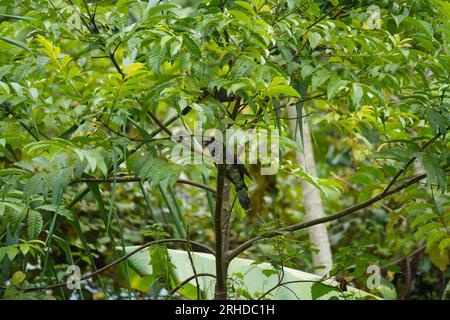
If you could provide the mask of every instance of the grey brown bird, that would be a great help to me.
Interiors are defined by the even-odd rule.
[[[234,185],[237,197],[240,204],[243,209],[250,213],[252,212],[251,203],[248,193],[248,188],[245,182],[245,176],[247,176],[252,180],[253,180],[249,172],[245,166],[238,158],[235,154],[231,154],[228,150],[225,150],[225,156],[222,156],[223,150],[223,145],[219,142],[214,139],[214,137],[210,137],[209,139],[203,140],[202,144],[204,148],[207,148],[212,157],[218,160],[224,161],[231,158],[233,163],[225,163],[225,177]]]
[[[234,164],[226,164],[225,169],[225,175],[228,180],[234,185],[237,197],[240,204],[243,209],[251,213],[252,211],[250,199],[248,193],[248,189],[245,183],[245,176],[248,176],[251,180],[252,178],[244,164],[240,163],[236,163]]]

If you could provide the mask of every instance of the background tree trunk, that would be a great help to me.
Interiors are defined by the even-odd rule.
[[[325,223],[313,226],[308,229],[310,242],[320,251],[312,254],[312,258],[314,267],[322,266],[324,268],[316,269],[315,273],[321,275],[327,274],[332,269],[332,257],[328,234]],[[319,190],[305,180],[302,180],[301,183],[305,214],[308,221],[320,218],[324,216],[324,211]],[[303,124],[303,142],[304,148],[303,152],[296,152],[296,159],[297,163],[303,166],[310,175],[316,176],[315,160],[313,150],[311,135],[309,126],[302,118]],[[288,110],[291,128],[296,141],[300,145],[302,145],[302,139],[299,131],[295,136],[296,128],[296,120],[297,114],[295,108],[290,107]]]

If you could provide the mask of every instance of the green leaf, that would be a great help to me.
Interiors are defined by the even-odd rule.
[[[439,132],[445,134],[447,130],[447,123],[445,117],[435,110],[431,108],[426,108],[425,110],[429,123],[435,134]]]
[[[283,94],[294,97],[301,98],[299,93],[293,88],[287,85],[272,85],[267,90],[269,95],[274,96],[278,96],[278,94]]]
[[[0,17],[10,18],[13,19],[26,21],[33,22],[35,21],[35,19],[31,17],[25,16],[21,16],[6,14],[0,13]]]
[[[336,287],[325,285],[319,282],[317,282],[313,284],[311,288],[311,295],[313,300],[316,300],[330,293],[337,292],[335,293],[340,292]]]
[[[0,40],[2,40],[10,44],[21,48],[27,51],[32,52],[31,49],[22,42],[3,37],[0,37]]]
[[[163,246],[155,245],[156,246],[152,246],[149,250],[150,258],[150,263],[152,267],[152,274],[159,277],[159,276],[164,277],[168,272],[172,266],[171,262],[170,264],[170,259],[168,254],[167,247]]]
[[[305,64],[301,69],[301,76],[304,81],[307,77],[308,77],[314,72],[315,68],[312,66],[308,64]]]
[[[434,213],[422,213],[415,218],[411,224],[411,228],[414,228],[419,225],[430,219],[436,218]]]
[[[416,238],[422,238],[428,234],[429,232],[433,232],[440,229],[442,226],[440,223],[436,222],[431,222],[424,225],[419,228],[415,235]]]
[[[308,34],[308,38],[310,45],[311,49],[315,49],[318,45],[321,39],[321,35],[319,33],[315,32],[311,32]]]
[[[360,103],[364,93],[362,87],[356,83],[353,83],[352,90],[352,96],[353,104],[357,107],[361,106],[360,105]]]
[[[170,188],[165,190],[161,185],[158,185],[158,188],[163,199],[167,206],[172,222],[174,223],[177,235],[181,238],[185,238],[187,233],[186,225],[183,218],[176,200]]]
[[[180,6],[176,4],[167,3],[165,4],[161,4],[151,7],[150,8],[150,4],[153,3],[149,1],[148,4],[146,11],[145,17],[153,18],[153,17],[157,16],[157,13],[175,8],[179,8]]]
[[[5,257],[7,253],[7,248],[9,247],[0,247],[0,263],[2,263],[4,258]]]
[[[243,1],[235,1],[235,3],[245,9],[253,15],[257,15],[256,14],[253,7],[250,3]]]
[[[390,149],[385,149],[377,152],[372,155],[376,158],[387,159],[392,159],[401,162],[405,162],[409,160],[411,158],[412,154],[409,153],[408,150],[404,149],[394,148],[388,148]]]
[[[437,230],[427,237],[426,243],[427,247],[429,247],[436,243],[448,235],[447,230]]]
[[[448,188],[446,175],[440,166],[438,159],[433,154],[425,153],[420,153],[419,158],[425,169],[427,174],[427,179],[429,183],[437,183],[439,186],[442,193],[446,192]]]
[[[443,255],[445,250],[449,248],[450,246],[450,238],[446,238],[441,241],[439,245],[439,249],[441,250],[441,255]],[[0,260],[1,262],[1,258]]]
[[[149,51],[147,59],[148,66],[156,73],[160,72],[160,67],[162,64],[164,59],[165,53],[160,44],[156,44],[156,45],[152,47]]]
[[[19,249],[15,246],[11,246],[7,247],[7,255],[10,261],[13,262],[19,252]]]
[[[328,77],[329,79],[331,75],[330,73],[327,69],[323,68],[319,68],[321,69],[316,70],[313,75],[311,80],[311,84],[314,89],[316,89],[320,86],[327,81]]]
[[[11,207],[7,207],[5,211],[4,218],[7,224],[8,222],[10,226],[10,230],[13,234],[15,232],[21,223],[24,219],[26,215],[26,210],[25,208],[16,210],[17,209],[12,209]]]
[[[127,164],[129,171],[133,173],[137,176],[144,180],[149,180],[150,186],[154,186],[161,183],[162,188],[166,190],[169,186],[173,186],[176,182],[181,172],[182,167],[157,158],[152,157],[149,153],[141,154],[136,153],[128,159]]]
[[[363,172],[358,172],[351,176],[350,176],[348,180],[352,182],[364,185],[373,185],[377,182],[375,181],[374,181],[373,177],[372,177],[368,175]]]
[[[237,10],[228,10],[228,12],[234,16],[240,24],[241,22],[245,24],[249,27],[252,25],[252,22],[249,16],[244,13],[243,11]]]
[[[272,269],[263,269],[262,272],[266,277],[270,277],[271,275],[275,275],[279,273],[276,270]]]
[[[11,281],[14,286],[18,286],[26,279],[26,275],[21,271],[18,271],[14,273],[11,279]]]
[[[21,255],[25,255],[29,252],[30,248],[30,245],[29,245],[25,243],[21,243],[23,244],[19,244],[19,248],[21,253],[23,254]]]
[[[347,85],[348,81],[340,79],[339,77],[335,76],[329,81],[327,89],[327,96],[328,100],[332,100],[335,97],[336,93],[343,89],[346,85]]]
[[[191,37],[185,34],[184,36],[183,34],[183,43],[191,54],[193,59],[200,59],[201,57],[201,52],[199,47]]]
[[[73,221],[75,218],[72,212],[64,207],[51,204],[53,205],[43,205],[36,208],[34,209],[38,210],[42,210],[45,211],[59,213],[57,214],[63,216],[70,221]]]
[[[43,224],[43,219],[40,213],[36,211],[32,210],[28,210],[27,224],[27,228],[28,234],[29,239],[37,239],[42,230]]]
[[[442,272],[446,271],[450,263],[450,259],[449,255],[448,250],[440,250],[437,246],[433,246],[431,247],[427,247],[426,252],[429,256],[429,257],[433,264],[437,266]]]

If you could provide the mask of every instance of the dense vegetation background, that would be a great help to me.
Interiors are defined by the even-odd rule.
[[[450,2],[434,0],[378,1],[327,0],[163,1],[111,0],[0,0],[0,295],[6,299],[81,299],[246,298],[253,299],[338,297],[366,298],[347,288],[347,284],[386,299],[448,299],[450,295],[450,216],[448,192],[449,148],[449,74]],[[246,212],[236,200],[236,188],[229,182],[225,165],[203,164],[180,165],[168,160],[176,142],[168,139],[176,126],[191,132],[199,122],[204,129],[255,128],[274,130],[280,137],[278,174],[260,175],[260,165],[246,164],[254,181],[245,177],[253,212]],[[300,276],[287,285],[285,267],[325,275],[313,281]],[[254,267],[237,257],[268,263],[254,279],[245,278]],[[373,287],[368,266],[379,267],[381,280]],[[217,260],[203,259],[199,252],[215,253]],[[139,261],[130,247],[143,245]],[[255,291],[249,284],[275,282]],[[319,209],[319,216],[311,220],[307,213]],[[79,274],[83,281],[79,287],[71,285]],[[308,199],[317,199],[311,210]],[[310,185],[315,196],[305,192]]]

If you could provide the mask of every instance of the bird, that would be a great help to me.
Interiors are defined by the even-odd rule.
[[[229,150],[225,150],[227,156],[223,157],[219,156],[223,151],[223,146],[221,142],[216,141],[214,137],[210,137],[208,138],[204,138],[202,142],[202,146],[208,150],[212,157],[225,163],[224,174],[227,180],[231,182],[234,186],[238,200],[242,208],[249,213],[253,213],[252,212],[251,202],[248,193],[248,188],[245,182],[245,176],[249,177],[253,182],[253,179],[246,167],[238,158],[236,154],[231,154]],[[226,163],[228,159],[233,159],[232,163]]]
[[[249,213],[253,213],[252,212],[251,202],[248,193],[248,188],[245,183],[245,176],[247,176],[253,180],[244,164],[240,163],[236,163],[232,164],[225,164],[225,177],[234,185],[237,197],[240,204],[243,209]]]

